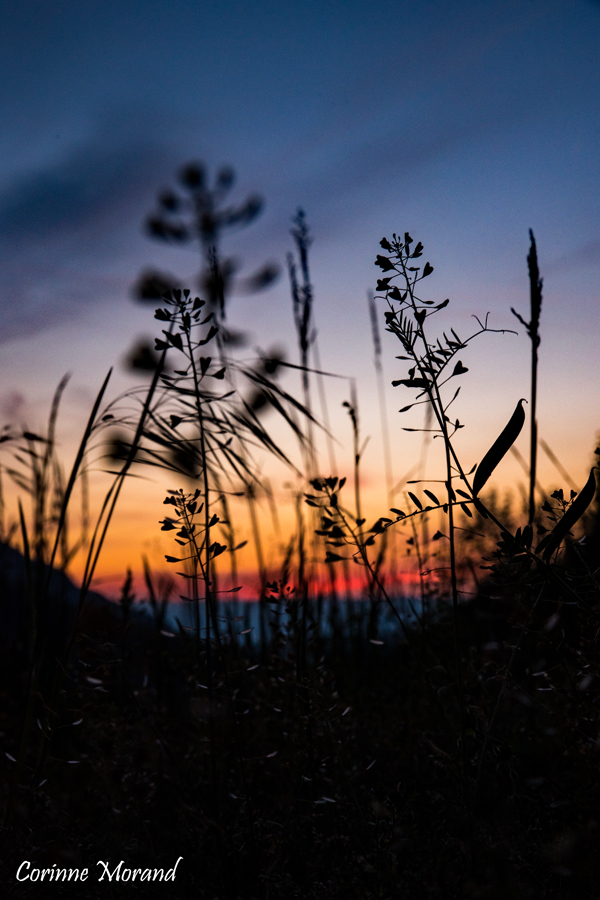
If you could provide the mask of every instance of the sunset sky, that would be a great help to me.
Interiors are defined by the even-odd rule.
[[[373,510],[386,511],[376,386],[366,297],[379,275],[373,264],[382,236],[409,230],[435,269],[423,292],[428,299],[452,301],[438,321],[464,335],[489,311],[491,327],[516,329],[518,335],[486,335],[461,360],[469,368],[456,412],[466,426],[457,443],[468,468],[478,461],[507,422],[518,400],[529,394],[529,343],[510,306],[528,317],[528,228],[535,230],[544,285],[540,356],[539,430],[577,484],[584,484],[600,425],[597,400],[600,385],[600,3],[589,0],[467,0],[298,2],[153,0],[5,0],[0,11],[0,307],[0,422],[42,428],[59,377],[71,371],[58,435],[69,456],[106,370],[115,365],[111,396],[135,383],[121,363],[136,336],[158,334],[151,310],[131,300],[131,287],[142,268],[152,266],[191,280],[198,268],[195,250],[165,247],[146,238],[141,224],[180,164],[204,159],[211,172],[226,162],[238,172],[234,200],[258,192],[266,199],[265,211],[250,228],[228,236],[223,250],[243,263],[242,275],[271,259],[285,265],[291,217],[298,206],[305,208],[314,237],[311,260],[322,368],[345,377],[330,383],[329,405],[342,473],[350,472],[350,426],[341,402],[349,398],[350,377],[356,379],[363,437],[372,435],[363,462]],[[297,361],[288,286],[284,277],[265,293],[231,298],[230,323],[253,334],[249,349],[286,346],[289,360]],[[126,491],[113,543],[107,546],[106,572],[139,565],[140,545],[162,552],[156,540],[164,483]],[[422,436],[400,430],[420,425],[423,418],[397,415],[409,399],[389,382],[406,376],[391,334],[383,343],[395,481],[409,471],[421,454]],[[495,481],[516,488],[523,475],[511,458]],[[564,484],[543,453],[539,475],[545,484]],[[281,493],[287,474],[278,468],[271,474],[275,491]],[[527,454],[525,432],[517,445]]]

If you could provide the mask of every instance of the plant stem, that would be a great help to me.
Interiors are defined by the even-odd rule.
[[[539,272],[535,239],[532,230],[530,230],[531,247],[528,257],[528,264],[530,283],[531,318],[529,329],[529,333],[531,340],[531,419],[530,442],[529,514],[529,525],[533,522],[535,511],[535,493],[537,458],[537,383],[538,361],[538,348],[540,343],[539,328],[539,323],[542,301],[542,281],[539,276]]]

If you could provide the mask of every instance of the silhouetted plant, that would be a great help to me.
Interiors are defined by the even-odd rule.
[[[449,299],[439,302],[421,299],[416,292],[417,286],[434,271],[429,262],[422,266],[413,263],[423,255],[423,245],[419,241],[413,249],[413,240],[407,231],[403,241],[394,234],[391,241],[382,238],[381,247],[388,254],[377,256],[376,263],[383,271],[384,277],[378,280],[377,289],[387,302],[386,329],[397,337],[404,353],[398,358],[412,364],[408,371],[408,377],[397,380],[392,384],[418,391],[415,400],[403,406],[400,412],[406,412],[421,403],[430,404],[435,424],[434,436],[442,439],[444,445],[446,502],[442,505],[448,516],[450,559],[451,593],[454,613],[456,689],[460,712],[463,779],[466,777],[464,707],[458,628],[458,584],[455,533],[455,506],[459,507],[468,516],[472,515],[469,505],[477,500],[453,446],[452,437],[463,426],[457,417],[453,422],[447,413],[461,390],[459,386],[448,399],[442,389],[450,380],[461,376],[469,370],[458,357],[473,339],[486,332],[503,330],[489,329],[487,318],[482,322],[478,319],[479,329],[463,340],[450,328],[451,338],[443,331],[442,336],[432,340],[427,333],[427,320],[448,306]],[[421,500],[409,492],[417,508],[423,509]],[[465,487],[453,489],[453,480],[461,481]],[[392,283],[399,277],[401,286]]]
[[[261,196],[251,195],[240,205],[225,205],[225,201],[235,181],[235,173],[231,167],[223,167],[218,170],[213,184],[209,185],[207,172],[203,164],[192,162],[182,167],[177,176],[177,188],[164,190],[158,195],[158,211],[147,219],[146,228],[151,237],[168,243],[181,244],[196,243],[200,253],[201,267],[198,286],[221,327],[223,340],[238,341],[242,339],[223,328],[226,319],[228,295],[232,287],[237,266],[232,259],[220,257],[223,232],[247,226],[260,214],[264,204]],[[138,282],[136,293],[138,299],[155,302],[164,292],[178,286],[172,276],[153,271],[145,271]],[[253,275],[237,282],[238,289],[245,293],[253,293],[270,287],[279,276],[279,267],[273,262],[262,265]]]
[[[259,477],[255,450],[290,457],[269,435],[260,417],[267,408],[279,410],[300,444],[305,472],[321,467],[305,417],[311,416],[309,391],[298,402],[273,381],[283,354],[265,354],[250,369],[218,353],[219,307],[209,295],[161,286],[156,317],[166,330],[139,358],[153,376],[150,388],[136,388],[102,409],[106,380],[97,398],[69,477],[62,472],[54,433],[62,382],[45,433],[3,432],[0,437],[17,455],[6,470],[33,501],[30,517],[21,503],[19,518],[26,584],[19,601],[31,601],[31,668],[24,671],[22,647],[5,652],[18,672],[2,686],[3,765],[13,772],[2,858],[10,860],[0,878],[14,892],[12,861],[71,840],[108,858],[136,836],[140,854],[153,862],[175,845],[189,863],[184,894],[230,897],[389,897],[538,896],[547,900],[596,896],[597,726],[600,581],[596,560],[576,536],[597,489],[595,468],[581,491],[553,490],[535,519],[518,524],[514,509],[502,508],[487,485],[526,423],[523,399],[476,468],[466,472],[453,439],[463,424],[450,413],[467,346],[478,335],[491,331],[486,318],[466,340],[449,328],[432,339],[429,318],[448,306],[416,295],[432,267],[415,265],[423,250],[407,235],[381,243],[379,294],[387,300],[386,325],[399,342],[408,372],[394,384],[417,394],[401,411],[423,404],[431,411],[431,433],[443,442],[445,468],[440,479],[409,481],[401,504],[367,528],[360,493],[361,446],[355,395],[345,404],[352,426],[355,496],[346,505],[344,478],[314,476],[305,496],[330,565],[359,563],[372,603],[349,604],[335,620],[320,602],[299,604],[323,590],[305,551],[303,510],[285,551],[280,580],[268,582],[269,549],[261,544],[259,508],[252,505],[261,557],[260,645],[253,641],[250,604],[234,613],[220,599],[215,560],[236,547],[230,497],[270,489]],[[152,617],[138,617],[131,572],[125,579],[112,634],[83,607],[123,482],[139,462],[159,467],[186,479],[186,487],[167,492],[161,526],[177,543],[167,562],[183,576],[185,602],[195,610],[192,630],[166,615],[170,584],[158,585],[143,561]],[[452,595],[452,615],[439,602],[424,629],[419,611],[391,596],[380,556],[388,528],[408,525],[420,572],[427,563],[417,523],[434,514],[447,520],[430,540],[450,553],[449,585],[440,578],[437,599]],[[43,625],[57,615],[44,592],[51,571],[37,561],[66,564],[80,541],[88,547],[79,605],[80,624],[70,663],[47,652]],[[106,428],[111,428],[113,479],[89,541],[67,535],[75,487]],[[307,262],[308,236],[303,217],[298,222],[294,309],[302,372],[309,384],[316,363],[313,297]],[[393,607],[404,636],[372,615],[381,597]],[[173,240],[181,240],[174,199],[162,198]],[[470,603],[457,603],[467,567],[477,586]],[[291,585],[294,553],[300,555],[300,584]],[[188,187],[201,190],[198,171],[187,171]],[[541,289],[532,242],[530,276]]]
[[[537,462],[537,392],[538,350],[541,340],[539,332],[539,327],[542,304],[542,288],[543,282],[540,276],[538,264],[536,244],[532,229],[529,230],[531,245],[527,260],[528,264],[530,284],[530,321],[526,322],[512,307],[511,312],[524,325],[531,341],[531,387],[530,400],[531,404],[530,423],[530,456],[529,479],[529,524],[533,523],[535,515],[535,497]]]

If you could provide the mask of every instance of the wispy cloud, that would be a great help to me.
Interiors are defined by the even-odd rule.
[[[546,264],[544,268],[547,273],[556,273],[565,272],[587,266],[597,266],[600,262],[600,238],[596,238],[577,247],[572,248],[570,251],[557,257]]]
[[[0,310],[3,322],[0,342],[22,335],[30,335],[62,321],[107,291],[107,284],[114,279],[119,263],[129,250],[132,234],[139,233],[139,221],[151,198],[157,182],[171,164],[166,149],[149,140],[114,139],[113,135],[101,133],[88,143],[74,150],[59,163],[18,180],[0,194]]]

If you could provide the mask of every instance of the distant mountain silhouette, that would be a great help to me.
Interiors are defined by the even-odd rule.
[[[80,590],[65,573],[57,569],[53,569],[48,579],[49,566],[32,561],[31,588],[28,582],[25,558],[19,551],[5,543],[0,542],[0,648],[6,648],[16,643],[26,645],[29,641],[31,625],[32,604],[36,621],[36,632],[41,633],[58,648],[70,639],[77,614]],[[123,614],[120,606],[96,592],[90,591],[87,596],[79,621],[81,627],[96,632],[116,632],[123,627]],[[148,619],[147,614],[134,606],[130,613],[133,620]],[[34,596],[29,596],[30,588]]]

